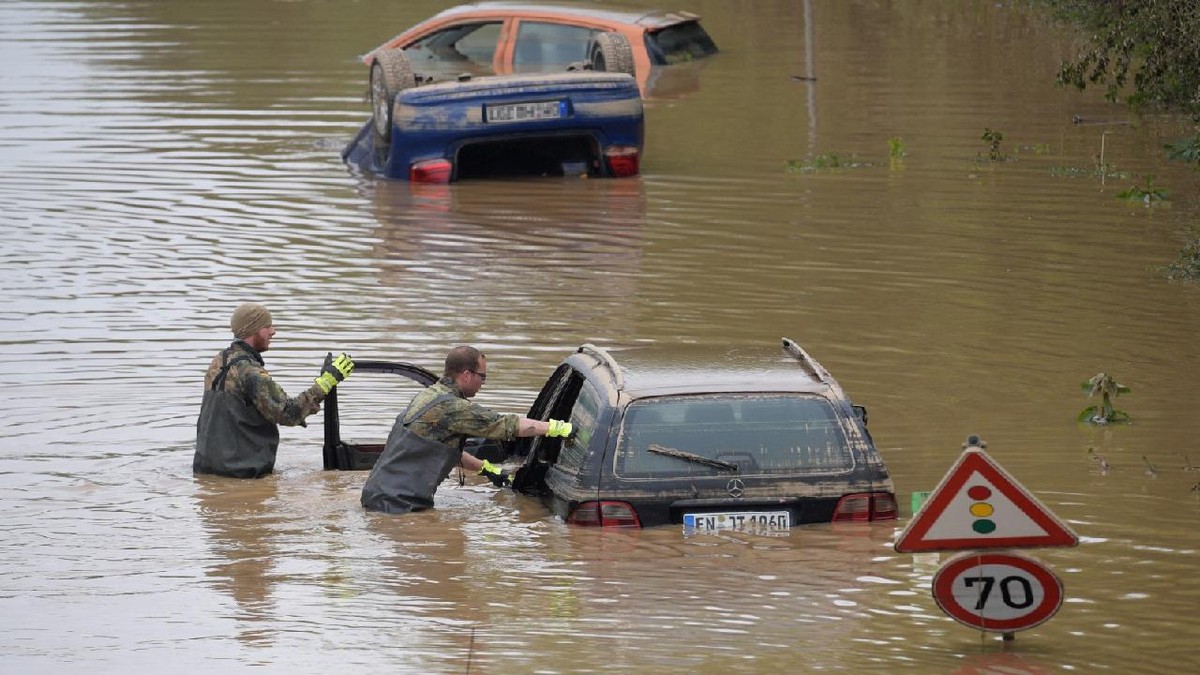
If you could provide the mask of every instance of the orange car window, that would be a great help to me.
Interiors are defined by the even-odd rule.
[[[522,21],[519,28],[513,59],[514,71],[519,73],[532,72],[563,71],[569,64],[585,62],[597,31],[583,27],[546,23]]]
[[[468,72],[477,75],[493,74],[493,59],[501,32],[502,22],[486,22],[455,25],[431,34],[409,45],[404,50],[417,74],[447,75]]]

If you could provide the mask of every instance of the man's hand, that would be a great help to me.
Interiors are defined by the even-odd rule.
[[[549,427],[546,436],[549,437],[560,437],[567,438],[572,436],[573,432],[572,424],[569,422],[550,419],[548,422]]]
[[[487,460],[483,460],[479,475],[485,476],[497,487],[511,487],[511,476]]]
[[[326,356],[320,375],[314,381],[326,395],[340,382],[350,375],[354,368],[354,364],[350,356],[343,352],[335,358],[331,353]]]

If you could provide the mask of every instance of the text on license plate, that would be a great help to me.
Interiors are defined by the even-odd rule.
[[[683,515],[683,526],[701,530],[748,529],[786,530],[790,528],[789,511],[773,511],[771,512],[740,512],[718,513],[691,513]]]
[[[564,117],[567,106],[566,101],[553,101],[529,102],[485,106],[486,122],[512,122],[545,119],[555,119]]]

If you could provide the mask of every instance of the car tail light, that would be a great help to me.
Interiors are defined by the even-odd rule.
[[[898,516],[898,509],[896,500],[894,494],[888,493],[874,493],[872,496],[872,515],[871,519],[875,521],[888,520],[896,520]]]
[[[897,516],[897,505],[894,495],[890,493],[859,493],[843,496],[837,504],[833,518],[833,522],[863,522],[883,520],[895,520]]]
[[[585,526],[618,527],[641,527],[640,521],[635,511],[631,505],[625,502],[615,501],[591,501],[580,504],[570,515],[566,521],[570,524]]]
[[[419,162],[410,166],[409,175],[409,180],[413,182],[430,183],[449,183],[452,171],[452,163],[444,158]]]
[[[635,146],[621,146],[611,146],[605,149],[604,153],[609,172],[613,177],[625,177],[637,175],[640,169],[639,149]]]

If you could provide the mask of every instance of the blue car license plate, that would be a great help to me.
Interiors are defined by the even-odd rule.
[[[683,515],[683,525],[700,531],[719,530],[783,531],[791,529],[789,511],[771,511],[769,512],[734,512],[712,513],[689,513]]]
[[[527,102],[507,104],[489,105],[485,106],[485,120],[490,123],[505,122],[518,122],[523,121],[561,118],[565,116],[567,105],[565,101],[556,100],[552,101]]]

